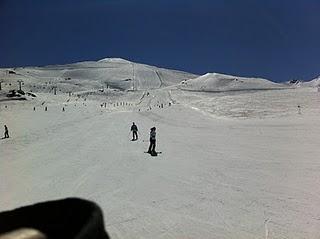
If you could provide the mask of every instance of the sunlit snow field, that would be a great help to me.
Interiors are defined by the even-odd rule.
[[[186,91],[169,84],[165,87],[146,90],[124,91],[82,89],[70,96],[64,88],[55,95],[51,92],[36,92],[37,97],[26,101],[0,101],[0,131],[5,123],[9,127],[10,138],[0,140],[0,211],[41,201],[67,197],[81,197],[95,201],[100,205],[104,213],[106,229],[112,238],[209,238],[243,239],[254,238],[320,239],[320,120],[320,92],[311,87],[287,89],[211,93]],[[157,126],[157,150],[162,152],[157,158],[144,153],[148,147],[149,129]],[[131,142],[130,127],[134,121],[139,129],[139,141]],[[37,78],[31,82],[30,86],[41,80]]]
[[[249,91],[239,91],[215,93],[191,92],[186,93],[182,91],[177,92],[179,99],[188,105],[203,112],[212,114],[213,116],[230,118],[277,118],[295,115],[299,113],[298,106],[300,106],[301,113],[306,113],[309,115],[320,115],[320,93],[314,88],[297,88],[295,89],[269,90]]]

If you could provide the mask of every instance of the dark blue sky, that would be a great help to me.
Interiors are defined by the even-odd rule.
[[[246,76],[260,76],[275,81],[285,81],[293,78],[307,80],[320,75],[320,0],[172,0],[16,0],[0,0],[0,67],[7,67],[33,65],[61,64],[87,60],[96,60],[106,57],[121,57],[133,61],[201,74],[208,72],[216,72]]]

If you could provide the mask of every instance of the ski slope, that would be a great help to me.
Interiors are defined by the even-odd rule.
[[[180,89],[192,91],[213,92],[235,91],[250,90],[260,90],[281,89],[286,87],[282,84],[276,83],[260,78],[251,78],[234,76],[216,73],[208,73],[204,75],[197,78],[187,80],[182,82],[180,86]]]
[[[35,84],[37,97],[31,97],[24,101],[0,101],[0,127],[7,124],[11,138],[0,140],[0,211],[40,201],[69,197],[80,197],[96,201],[104,211],[106,229],[112,238],[219,238],[238,239],[263,238],[318,239],[320,235],[320,163],[319,159],[320,123],[320,94],[316,88],[305,87],[271,90],[273,85],[262,90],[252,90],[256,80],[238,92],[232,89],[218,93],[183,90],[169,77],[165,86],[145,84],[135,91],[119,90],[111,88],[99,92],[101,81],[94,78],[85,82],[84,74],[99,74],[91,70],[83,74],[71,69],[88,66],[92,63],[85,62],[70,66],[53,66],[46,69],[27,68],[16,70],[18,74],[6,80],[7,85],[3,84],[2,94],[15,85],[8,85],[23,75],[25,84],[23,88],[30,91]],[[82,86],[70,84],[75,90],[71,95],[67,93],[70,86],[61,84],[56,96],[44,82],[53,82],[58,73],[73,74],[79,73],[78,79]],[[157,150],[163,152],[157,158],[147,154],[149,129],[154,125],[157,129]],[[105,59],[95,64],[123,64],[124,76],[129,63],[121,59]],[[131,142],[130,127],[134,121],[139,129],[139,141]],[[29,71],[30,78],[25,77],[22,71]],[[114,74],[105,75],[111,78]]]
[[[196,77],[196,75],[180,71],[164,69],[153,66],[131,62],[120,58],[107,58],[97,61],[88,61],[65,65],[57,65],[41,67],[22,67],[11,69],[0,69],[0,77],[4,79],[3,85],[9,87],[9,84],[16,85],[16,80],[23,80],[25,87],[35,92],[51,92],[53,85],[57,87],[58,91],[67,92],[75,92],[87,90],[94,90],[108,88],[118,89],[122,91],[133,90],[155,89],[178,84],[183,80]],[[8,71],[12,71],[16,74],[8,74]]]
[[[307,82],[303,82],[302,85],[306,87],[318,87],[319,89],[320,85],[320,76],[312,80]]]

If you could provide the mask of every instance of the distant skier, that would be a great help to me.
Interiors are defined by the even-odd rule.
[[[301,114],[301,106],[300,105],[296,106],[298,107],[298,114]]]
[[[133,141],[138,140],[138,132],[137,134],[138,130],[138,129],[135,123],[133,121],[132,127],[131,125],[131,130],[133,134],[132,142]]]
[[[5,130],[4,137],[5,138],[9,138],[9,136],[8,129],[6,125],[4,125]]]
[[[156,155],[157,154],[155,150],[156,144],[156,127],[152,127],[150,130],[150,143],[149,147],[148,152],[149,153],[152,155]]]

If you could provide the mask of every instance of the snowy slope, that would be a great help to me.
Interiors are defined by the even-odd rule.
[[[6,102],[7,108],[0,102],[0,125],[7,124],[12,138],[0,141],[0,211],[40,201],[73,196],[86,198],[97,202],[104,212],[106,229],[114,239],[162,238],[200,238],[251,239],[262,238],[319,239],[320,228],[319,147],[319,107],[320,95],[316,92],[303,90],[303,94],[291,90],[286,94],[282,91],[271,91],[274,95],[263,107],[269,111],[286,98],[282,105],[290,104],[292,98],[304,99],[302,114],[295,113],[283,118],[235,120],[214,118],[187,107],[177,91],[171,91],[171,97],[177,100],[176,104],[150,110],[144,108],[139,112],[136,108],[108,105],[102,109],[98,102],[60,94],[39,94],[36,99],[23,102]],[[144,153],[148,146],[148,133],[151,126],[157,126],[157,150],[164,152],[156,158]],[[144,96],[141,104],[152,105],[169,97],[164,88],[150,91],[150,96]],[[140,103],[140,92],[130,92],[117,101]],[[130,127],[133,120],[139,127],[139,141],[131,142]],[[218,102],[221,108],[228,107],[229,102],[241,99],[236,95],[227,95],[231,100]],[[246,100],[246,106],[255,109],[257,101]],[[193,92],[183,92],[187,98],[194,97]],[[235,110],[242,109],[244,103],[233,106]],[[251,98],[251,94],[242,94],[242,97]],[[43,100],[49,111],[44,111]],[[62,112],[61,107],[66,106],[66,111]],[[32,109],[36,104],[36,112]]]
[[[5,70],[0,70],[4,79],[2,94],[12,88],[17,88],[17,80],[22,79],[25,84],[21,87],[37,92],[37,97],[24,101],[0,101],[0,134],[5,123],[9,127],[10,139],[0,139],[0,211],[40,201],[75,196],[94,200],[102,207],[105,217],[105,226],[112,238],[126,239],[151,238],[159,239],[172,238],[203,238],[250,239],[265,238],[320,239],[320,175],[319,147],[320,135],[320,93],[307,87],[278,90],[247,91],[250,89],[282,89],[281,85],[261,79],[242,78],[216,74],[210,74],[180,85],[185,91],[174,87],[163,87],[189,78],[190,74],[133,63],[120,59],[113,58],[94,62],[86,62],[57,66],[16,68],[14,74],[5,74]],[[158,158],[144,153],[148,148],[149,128],[157,126],[157,150],[162,151]],[[118,89],[131,89],[124,79],[132,76],[133,66],[138,84],[138,91],[96,91],[107,84]],[[131,142],[130,126],[134,120],[139,129],[139,141]],[[56,84],[59,89],[56,95],[52,94],[52,88]],[[202,91],[223,91],[216,94]],[[71,89],[78,94],[66,94]],[[92,92],[96,95],[87,98]]]
[[[195,91],[216,92],[227,91],[250,90],[257,90],[276,89],[280,89],[285,87],[284,85],[276,83],[260,78],[250,78],[240,77],[222,74],[214,73],[208,73],[204,75],[197,78],[184,81],[180,84],[180,89],[187,90]]]
[[[25,87],[36,92],[49,92],[54,84],[60,91],[81,91],[86,90],[99,89],[108,87],[121,90],[128,90],[132,89],[139,90],[160,88],[177,84],[184,80],[196,77],[196,75],[179,71],[165,69],[132,62],[118,58],[106,58],[96,62],[92,61],[82,62],[72,64],[41,67],[26,67],[10,69],[0,69],[0,77],[5,79],[5,84],[9,83],[16,84],[16,80],[24,80]],[[9,70],[14,71],[15,74],[5,74]]]
[[[320,85],[320,76],[312,80],[307,82],[304,82],[300,85],[307,87],[319,87]]]

